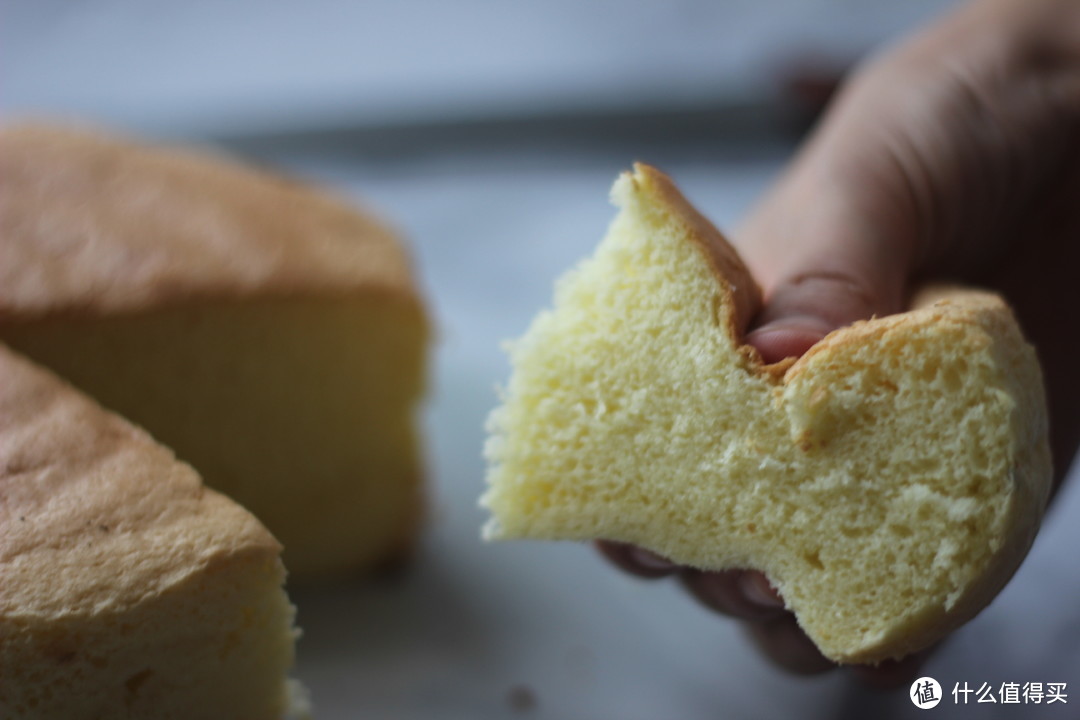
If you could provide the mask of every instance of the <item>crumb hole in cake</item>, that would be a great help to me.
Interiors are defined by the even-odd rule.
[[[129,701],[137,694],[139,690],[154,674],[152,670],[147,668],[129,677],[125,682],[125,686],[128,696]]]
[[[816,570],[823,570],[824,566],[820,558],[820,553],[818,550],[814,550],[803,553],[803,557],[804,561]]]
[[[983,488],[989,484],[989,478],[984,475],[979,474],[972,477],[966,485],[965,489],[967,496],[975,496],[979,495]]]
[[[955,365],[951,365],[944,369],[942,380],[947,390],[951,391],[955,391],[960,388],[962,383],[961,378],[962,372],[966,371],[966,368],[960,368]]]
[[[714,295],[712,299],[710,318],[713,325],[717,328],[724,328],[724,323],[722,318],[723,310],[723,305],[721,297],[718,295]]]
[[[63,651],[55,655],[54,660],[57,665],[64,665],[72,663],[76,658],[76,652],[73,650],[69,650]]]

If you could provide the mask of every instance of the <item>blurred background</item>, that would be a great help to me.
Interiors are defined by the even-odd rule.
[[[710,0],[547,2],[341,0],[189,2],[114,0],[4,0],[0,5],[0,116],[78,120],[166,141],[204,144],[309,178],[374,209],[402,231],[412,246],[439,329],[426,422],[433,517],[414,565],[396,578],[339,587],[292,589],[304,635],[296,674],[310,687],[318,718],[481,718],[637,719],[905,717],[919,713],[902,690],[882,695],[863,689],[842,672],[803,680],[778,673],[754,653],[735,625],[699,608],[670,583],[634,581],[609,567],[589,548],[568,544],[485,545],[480,542],[483,423],[509,370],[498,342],[522,333],[535,311],[549,303],[553,279],[598,243],[613,212],[605,196],[617,173],[639,159],[662,167],[720,228],[731,228],[783,166],[842,74],[866,54],[948,9],[946,0]],[[1080,543],[1080,532],[1062,519],[1080,511],[1080,491],[1070,484],[1017,578],[988,610],[952,638],[924,669],[949,692],[955,683],[1066,682],[1080,679],[1080,579],[1067,549]],[[955,706],[948,694],[937,714],[984,718],[1066,716],[1072,707]]]

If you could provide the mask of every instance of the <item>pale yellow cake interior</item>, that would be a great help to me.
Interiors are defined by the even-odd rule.
[[[1042,388],[1033,354],[992,296],[972,294],[913,313],[909,323],[865,322],[831,337],[786,372],[768,372],[728,331],[735,310],[703,246],[656,190],[657,176],[640,171],[617,182],[612,197],[622,209],[595,254],[557,281],[553,310],[543,311],[510,350],[513,374],[489,423],[489,489],[481,502],[493,513],[485,537],[587,540],[597,538],[634,543],[681,563],[705,569],[757,568],[766,572],[817,646],[836,660],[876,661],[923,645],[952,614],[973,612],[967,605],[990,584],[1002,585],[1012,571],[1002,543],[1030,544],[1032,532],[1014,529],[1046,496],[1030,489],[1049,480],[1041,395],[1030,400],[1017,383]]]
[[[233,498],[257,516],[286,547],[284,558],[292,576],[303,578],[365,569],[407,550],[420,516],[420,474],[416,414],[422,386],[426,322],[417,303],[373,291],[356,297],[272,298],[195,303],[104,317],[73,316],[6,324],[0,332],[9,345],[56,371],[109,408],[142,426],[197,469],[208,484]]]

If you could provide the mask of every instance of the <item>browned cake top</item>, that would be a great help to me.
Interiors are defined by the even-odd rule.
[[[260,561],[273,560],[281,550],[277,542],[251,514],[224,497],[204,487],[196,473],[143,431],[107,411],[59,379],[0,346],[0,617],[18,622],[67,615],[119,611],[160,594],[215,563],[247,556]]]
[[[132,311],[194,300],[294,294],[344,294],[375,291],[415,298],[409,258],[390,229],[332,197],[276,175],[248,170],[211,155],[142,146],[88,132],[34,125],[0,128],[0,318],[23,318],[67,312],[103,313]]]

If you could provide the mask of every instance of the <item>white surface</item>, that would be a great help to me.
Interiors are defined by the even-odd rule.
[[[789,677],[769,668],[749,647],[734,624],[700,609],[672,583],[629,579],[602,562],[590,548],[572,544],[515,543],[486,545],[477,538],[484,515],[475,505],[483,486],[482,424],[495,399],[493,387],[508,372],[498,341],[521,333],[535,311],[550,302],[551,280],[598,242],[613,211],[604,198],[621,161],[537,159],[525,155],[469,171],[462,159],[413,168],[410,172],[374,173],[293,159],[294,168],[358,194],[395,219],[412,239],[442,328],[428,423],[435,513],[416,565],[399,583],[295,594],[306,635],[301,644],[299,674],[311,687],[319,720],[354,718],[603,718],[638,719],[907,717],[919,712],[902,693],[880,696],[860,689],[840,672],[810,680]],[[1080,699],[1080,577],[1072,560],[1080,532],[1068,519],[1080,513],[1080,487],[1066,492],[1028,562],[994,605],[952,639],[925,669],[949,691],[955,682],[1068,681]],[[731,226],[776,169],[778,160],[767,156],[740,164],[677,163],[667,166],[693,200],[722,226]],[[1043,717],[1025,706],[953,706],[951,696],[935,709],[939,717]],[[537,703],[530,711],[515,710],[510,696],[519,687],[529,688]]]

